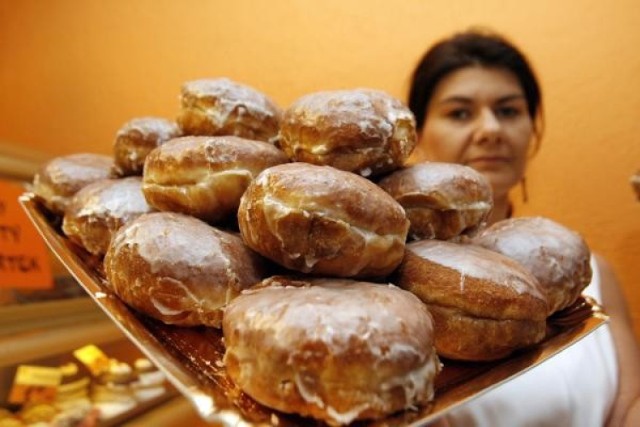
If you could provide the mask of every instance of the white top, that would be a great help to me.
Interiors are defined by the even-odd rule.
[[[453,427],[471,427],[475,426],[498,427],[550,426],[575,427],[602,427],[605,422],[616,395],[618,384],[618,367],[615,349],[609,325],[605,324],[572,346],[547,361],[505,384],[452,411],[447,418]],[[600,272],[593,256],[590,263],[593,270],[592,282],[583,293],[591,296],[601,303],[600,280]]]

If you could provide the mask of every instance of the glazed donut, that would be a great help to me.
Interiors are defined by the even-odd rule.
[[[142,214],[151,212],[152,208],[147,203],[142,192],[142,181],[140,177],[130,177],[121,179],[107,179],[95,182],[84,187],[73,196],[68,205],[63,219],[62,230],[69,239],[95,255],[102,256],[106,253],[113,234],[124,224]]]
[[[33,192],[46,208],[58,215],[63,215],[70,198],[83,187],[95,181],[112,177],[114,165],[113,159],[109,156],[89,153],[79,153],[65,156],[57,157],[44,164],[34,175],[33,186]]]
[[[446,240],[463,235],[472,235],[483,226],[489,215],[493,206],[491,186],[484,176],[470,167],[452,163],[424,162],[394,172],[382,179],[378,184],[404,207],[411,225],[409,235],[410,239],[435,239]]]
[[[242,197],[238,211],[238,221],[241,234],[247,245],[264,256],[287,268],[301,272],[327,276],[371,278],[383,277],[391,273],[402,260],[409,223],[401,206],[385,192],[373,183],[355,174],[326,166],[318,166],[305,163],[288,163],[266,169],[251,183]]]
[[[233,81],[227,78],[203,79],[186,82],[182,87],[180,99],[180,109],[177,121],[185,135],[233,135],[245,138],[269,142],[274,142],[278,135],[282,113],[280,108],[266,95],[251,87]]]
[[[153,150],[146,158],[143,177],[143,191],[148,202],[158,210],[179,212],[191,215],[214,224],[236,214],[240,198],[249,184],[257,174],[267,167],[286,162],[286,156],[274,146],[265,142],[249,140],[231,136],[217,137],[207,137],[202,136],[176,138]]]
[[[264,278],[262,260],[245,246],[239,236],[219,230],[195,218],[171,212],[156,212],[143,215],[126,224],[115,234],[104,260],[105,273],[109,284],[114,293],[128,305],[136,310],[165,323],[184,326],[202,325],[220,327],[223,307],[243,290],[257,283]]]
[[[341,279],[291,279],[276,276],[243,293],[227,305],[223,322],[223,331],[226,348],[224,363],[229,377],[246,393],[258,402],[280,411],[321,419],[332,425],[346,424],[359,419],[379,418],[394,412],[426,403],[434,397],[434,379],[440,370],[440,364],[433,347],[433,329],[431,317],[425,306],[414,296],[394,286]]]
[[[177,124],[164,118],[152,117],[134,118],[126,123],[118,130],[114,144],[114,160],[117,172],[120,176],[137,175],[142,175],[145,158],[151,150],[169,140],[181,136],[181,131]]]
[[[366,177],[371,177],[395,170],[401,166],[409,156],[417,142],[414,116],[409,109],[396,99],[381,91],[366,89],[319,92],[307,95],[299,99],[285,111],[281,128],[279,145],[291,160],[321,165],[328,165],[342,170],[354,172]]]
[[[507,356],[517,349],[538,343],[544,338],[548,308],[546,300],[535,278],[525,269],[512,259],[479,246],[435,240],[423,240],[408,244],[405,258],[397,272],[396,285],[417,295],[427,306],[434,318],[435,326],[435,346],[440,356],[452,359],[472,361],[486,361],[499,359]]]
[[[473,243],[507,256],[517,261],[534,275],[540,284],[548,300],[550,314],[571,305],[590,282],[592,274],[590,263],[590,249],[579,234],[548,218],[536,217],[523,217],[503,220],[496,223],[481,232],[472,239]]]

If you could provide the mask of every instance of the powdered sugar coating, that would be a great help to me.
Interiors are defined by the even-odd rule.
[[[79,208],[74,214],[79,217],[87,216],[102,217],[108,217],[125,221],[131,218],[144,213],[150,212],[152,209],[147,203],[142,192],[142,179],[139,177],[128,177],[130,178],[103,180],[89,185],[76,194],[70,206],[70,211],[75,207]]]
[[[249,86],[239,83],[225,77],[213,79],[201,79],[185,82],[182,88],[182,101],[183,105],[189,101],[185,94],[189,94],[199,99],[215,99],[217,117],[211,116],[216,122],[221,123],[225,122],[228,117],[235,109],[244,108],[247,112],[260,118],[270,117],[279,115],[279,109],[272,100],[265,95]]]
[[[202,221],[182,215],[164,212],[151,214],[155,216],[162,215],[163,219],[151,221],[146,217],[134,223],[119,233],[113,244],[115,252],[126,246],[136,248],[138,254],[149,266],[151,273],[169,275],[174,279],[183,280],[191,278],[197,281],[206,279],[205,275],[211,270],[228,272],[230,263],[227,254],[222,250],[220,238],[224,238],[222,234]],[[206,266],[206,269],[194,268],[194,266]],[[181,227],[188,232],[179,232]]]
[[[140,177],[130,177],[122,179],[105,179],[89,184],[76,193],[69,202],[63,219],[62,230],[71,240],[85,248],[90,253],[101,256],[106,252],[113,234],[126,223],[145,213],[151,212],[153,209],[147,203],[142,192],[142,181]]]
[[[414,117],[410,110],[398,100],[382,91],[371,89],[359,88],[360,89],[315,92],[299,98],[285,112],[282,125],[280,146],[293,161],[304,161],[320,165],[328,165],[344,170],[355,172],[363,176],[373,176],[396,169],[406,160],[417,142]]]
[[[300,124],[304,126],[314,126],[319,123],[326,117],[336,117],[335,126],[356,125],[363,136],[376,137],[384,139],[389,138],[394,130],[392,124],[398,114],[398,110],[393,106],[390,98],[379,96],[382,108],[378,108],[373,104],[371,95],[378,93],[370,90],[355,91],[345,90],[341,91],[331,91],[314,93],[304,96],[295,102],[288,110],[291,115],[299,115]]]
[[[351,90],[326,91],[313,93],[302,97],[292,104],[288,110],[288,114],[292,116],[299,115],[300,125],[309,126],[323,125],[323,121],[328,117],[335,119],[335,126],[356,125],[363,136],[385,139],[392,137],[394,129],[393,124],[398,120],[413,120],[412,114],[401,102],[381,91],[370,89],[355,89]]]

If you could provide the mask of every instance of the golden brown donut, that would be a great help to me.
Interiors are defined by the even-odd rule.
[[[440,356],[459,360],[478,361],[493,360],[505,357],[517,349],[538,343],[544,338],[548,308],[546,300],[534,276],[512,259],[479,246],[434,240],[423,240],[408,244],[405,258],[397,273],[396,281],[397,285],[417,295],[428,307],[434,318],[435,326],[435,346]]]
[[[172,212],[156,212],[143,215],[128,223],[115,234],[104,260],[104,265],[107,279],[115,294],[131,307],[165,323],[185,326],[204,325],[217,327],[221,326],[222,308],[243,290],[263,280],[263,260],[245,246],[239,236],[215,228],[195,218]]]
[[[274,142],[278,134],[282,113],[280,108],[267,96],[254,88],[233,81],[227,78],[203,79],[186,82],[182,87],[180,101],[180,109],[177,121],[185,135],[233,135],[245,138],[269,142]]]
[[[147,203],[142,192],[142,181],[140,177],[129,177],[121,179],[107,179],[95,182],[86,186],[75,194],[67,207],[63,220],[62,229],[67,237],[94,255],[102,256],[106,253],[113,234],[125,223],[145,213],[151,212],[152,208]]]
[[[491,186],[484,176],[470,167],[452,163],[424,162],[394,172],[379,181],[379,185],[403,206],[411,223],[409,237],[413,239],[437,239],[446,240],[463,235],[472,235],[483,226],[493,206]]]
[[[225,310],[223,329],[226,350],[224,361],[227,373],[240,388],[258,402],[280,411],[314,417],[333,425],[346,424],[359,419],[378,418],[400,410],[428,403],[434,396],[434,378],[440,370],[440,364],[433,347],[433,331],[432,320],[425,306],[414,296],[394,286],[341,279],[291,279],[283,277],[273,277],[231,301]]]
[[[550,314],[566,307],[573,303],[591,280],[592,272],[590,265],[590,249],[579,234],[548,218],[536,217],[524,217],[502,220],[481,232],[472,239],[473,243],[500,253],[517,261],[534,275],[540,284],[548,300]]]
[[[120,176],[137,175],[142,175],[145,158],[151,150],[169,140],[181,136],[181,131],[177,124],[167,119],[156,117],[143,117],[133,119],[124,124],[117,132],[114,144],[114,160],[117,172]]]
[[[287,161],[286,156],[274,146],[265,142],[249,140],[232,136],[216,137],[190,137],[175,138],[153,150],[147,157],[143,178],[143,192],[149,203],[159,210],[180,212],[191,215],[211,223],[218,222],[236,214],[240,198],[251,181],[264,169]]]
[[[328,165],[343,170],[354,172],[366,177],[370,177],[395,170],[401,166],[409,156],[417,142],[414,116],[409,109],[396,99],[381,91],[366,89],[319,92],[307,95],[299,99],[285,111],[282,124],[279,144],[291,160],[321,165]]]
[[[290,163],[267,168],[251,183],[242,197],[238,213],[238,221],[242,236],[247,245],[264,256],[289,269],[319,275],[346,277],[382,277],[391,273],[402,260],[409,223],[402,208],[394,199],[373,183],[355,174],[326,166],[318,166],[305,163]]]
[[[69,200],[79,190],[90,183],[111,177],[113,173],[114,162],[110,156],[88,153],[78,153],[54,158],[42,166],[34,176],[33,187],[33,192],[49,210],[59,215],[63,215]]]

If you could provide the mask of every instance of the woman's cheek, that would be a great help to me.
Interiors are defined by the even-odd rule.
[[[465,138],[464,133],[459,130],[449,127],[443,126],[425,135],[426,152],[430,160],[443,162],[460,163],[463,157],[463,152],[465,145]]]

